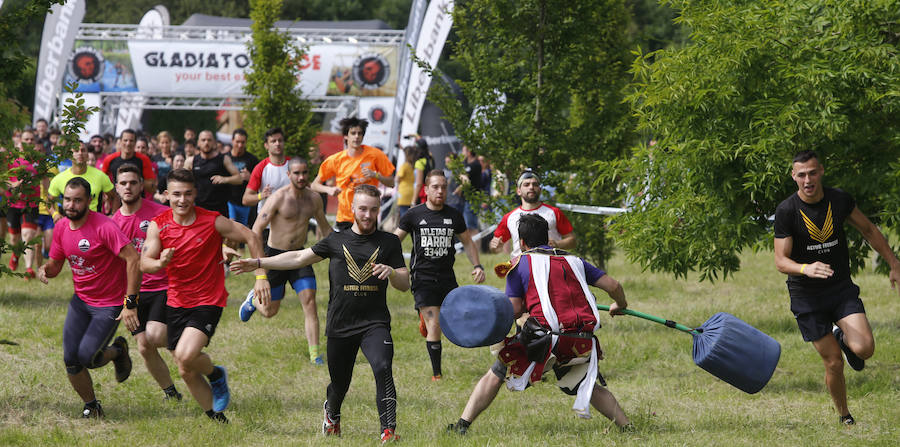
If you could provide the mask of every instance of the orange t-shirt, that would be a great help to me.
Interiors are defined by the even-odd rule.
[[[336,178],[336,186],[342,189],[338,197],[338,209],[336,222],[353,222],[354,218],[352,213],[351,206],[354,195],[354,188],[362,184],[369,184],[377,187],[379,183],[376,178],[365,179],[362,173],[362,167],[375,171],[383,176],[392,176],[395,167],[380,149],[362,144],[362,153],[354,157],[349,156],[345,150],[330,156],[320,165],[319,176],[323,182],[334,177]]]

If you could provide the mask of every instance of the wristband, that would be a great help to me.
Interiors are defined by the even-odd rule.
[[[261,262],[260,258],[256,258],[257,262],[257,269],[261,268]]]
[[[258,193],[257,196],[258,196],[258,200],[260,200],[261,202],[262,198],[261,193]]]
[[[483,266],[480,264],[478,264],[473,267],[475,269],[480,269],[484,270]]]
[[[392,279],[395,274],[395,270],[392,266],[391,268],[391,272],[389,274],[389,278],[388,276],[389,280],[391,277]]]
[[[803,274],[804,274],[805,266],[806,268],[807,264],[802,264],[801,266],[800,273]]]
[[[267,275],[263,274],[261,275],[256,275],[255,278],[257,280],[264,279],[262,280],[267,280]]]

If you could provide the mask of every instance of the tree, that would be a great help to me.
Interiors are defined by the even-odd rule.
[[[243,109],[246,116],[245,124],[248,135],[248,149],[259,157],[266,157],[266,152],[262,145],[264,134],[268,128],[280,127],[284,130],[286,154],[308,157],[308,149],[317,131],[310,122],[313,116],[309,103],[301,98],[301,92],[299,88],[300,61],[304,52],[292,43],[292,39],[285,33],[277,31],[273,26],[281,12],[281,0],[251,0],[252,41],[248,43],[252,66],[246,74],[244,92],[253,98]]]
[[[633,202],[631,212],[618,218],[612,228],[631,259],[654,271],[666,271],[682,277],[696,269],[703,280],[726,276],[740,268],[738,254],[745,248],[771,247],[773,237],[769,220],[779,202],[796,190],[788,175],[793,154],[804,149],[816,149],[826,168],[826,183],[852,192],[863,212],[899,230],[900,193],[897,184],[900,102],[900,9],[895,1],[840,2],[825,0],[745,1],[703,1],[683,0],[667,2],[681,11],[680,21],[692,30],[691,43],[682,48],[639,55],[632,65],[635,81],[629,100],[639,120],[639,131],[658,143],[640,145],[630,160],[596,164],[607,180],[619,179]],[[858,232],[849,232],[853,269],[859,268],[869,251]]]
[[[626,105],[622,103],[623,89],[627,83],[627,32],[629,17],[622,0],[565,1],[559,0],[471,0],[457,4],[453,13],[457,42],[453,45],[454,59],[468,70],[470,78],[458,81],[467,102],[461,104],[444,84],[437,83],[434,98],[464,143],[489,159],[497,170],[507,173],[512,182],[525,166],[546,174],[543,183],[559,188],[557,199],[583,204],[609,205],[611,191],[586,187],[596,175],[586,170],[594,161],[616,159],[631,144],[632,126]],[[602,218],[578,215],[576,225],[579,238],[579,252],[601,264],[611,253],[604,242]],[[471,202],[478,203],[487,198],[467,190]],[[505,212],[516,198],[506,196],[507,202],[496,203]]]

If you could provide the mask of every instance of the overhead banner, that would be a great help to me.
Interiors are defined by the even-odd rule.
[[[57,97],[66,67],[67,58],[72,52],[73,44],[76,34],[85,14],[85,2],[81,0],[71,0],[62,5],[54,4],[47,15],[44,24],[36,79],[33,123],[42,118],[52,121],[57,109]]]
[[[436,67],[438,61],[452,25],[452,12],[454,4],[452,0],[432,0],[427,9],[416,46],[416,57],[426,62],[432,67]],[[402,115],[401,135],[405,135],[417,133],[421,112],[432,77],[417,64],[412,64],[410,78]]]
[[[242,95],[245,82],[244,76],[251,62],[246,46],[241,43],[218,43],[167,41],[129,41],[128,46],[139,91],[148,94]],[[323,96],[371,96],[375,97],[394,96],[397,86],[397,50],[395,46],[315,45],[308,48],[301,64],[300,88],[304,95]]]

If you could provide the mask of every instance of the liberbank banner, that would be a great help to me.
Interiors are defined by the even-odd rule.
[[[135,79],[139,92],[147,94],[243,95],[244,76],[251,63],[247,49],[243,43],[214,43],[153,40],[155,41],[129,41],[128,46]],[[397,88],[397,48],[393,46],[315,45],[308,48],[301,64],[300,88],[304,95],[327,96],[393,97]]]

